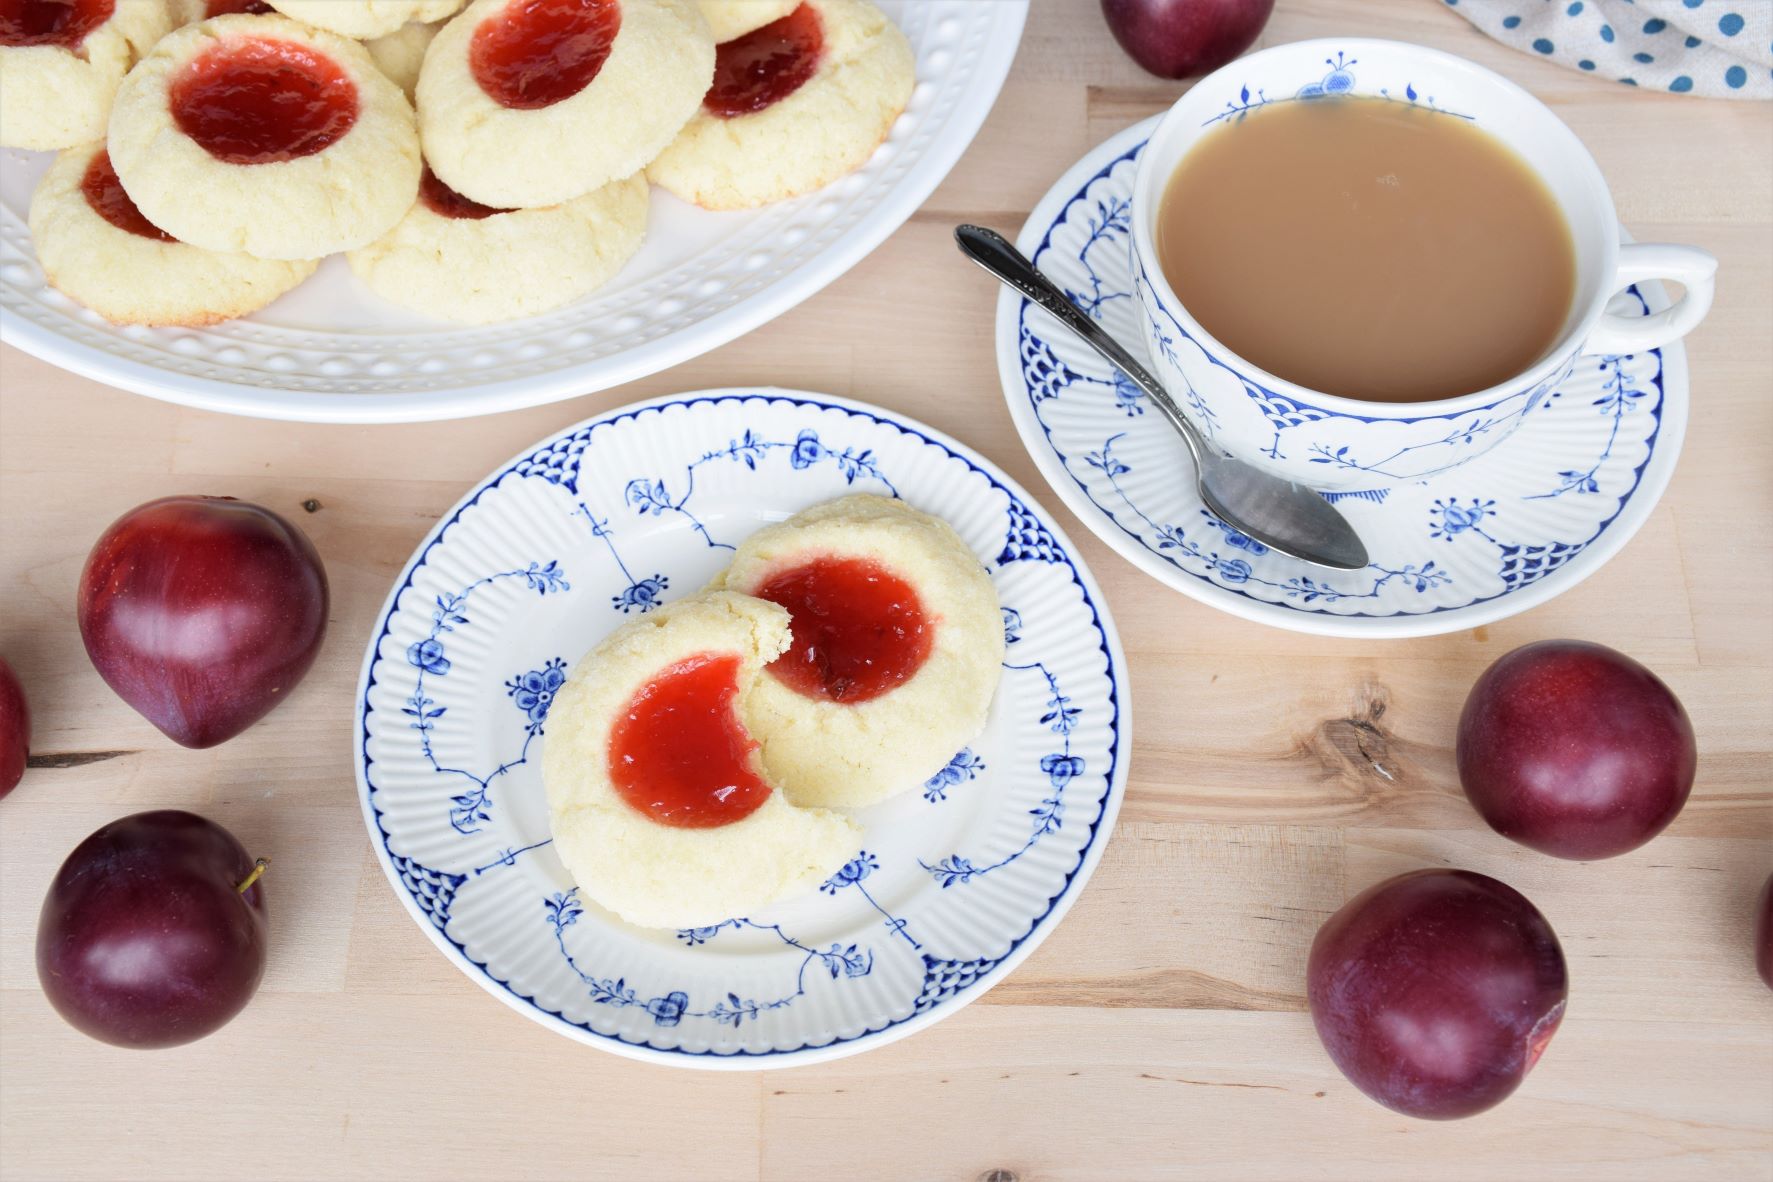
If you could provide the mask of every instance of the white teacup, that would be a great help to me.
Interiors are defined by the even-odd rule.
[[[1712,301],[1716,258],[1696,247],[1656,244],[1623,244],[1610,192],[1594,160],[1571,130],[1525,90],[1495,73],[1443,52],[1400,42],[1360,39],[1325,39],[1275,46],[1233,62],[1197,83],[1170,109],[1141,153],[1134,182],[1131,247],[1134,282],[1153,370],[1205,434],[1224,450],[1316,488],[1349,490],[1377,489],[1417,481],[1465,462],[1497,445],[1566,377],[1580,354],[1627,354],[1652,349],[1680,338],[1702,321]],[[1158,264],[1154,233],[1160,201],[1173,171],[1192,146],[1229,119],[1261,118],[1264,107],[1299,101],[1322,101],[1339,94],[1369,95],[1465,115],[1515,150],[1545,181],[1568,221],[1575,247],[1577,274],[1574,297],[1558,342],[1530,368],[1488,389],[1456,398],[1410,403],[1360,401],[1308,389],[1273,375],[1228,350],[1200,326],[1173,292]],[[1672,307],[1650,316],[1625,317],[1607,310],[1613,295],[1632,283],[1659,278],[1679,280],[1686,292]]]

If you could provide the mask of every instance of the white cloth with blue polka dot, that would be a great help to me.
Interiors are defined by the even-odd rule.
[[[1441,0],[1488,35],[1524,51],[1549,58],[1571,68],[1641,88],[1706,97],[1773,100],[1773,0]]]

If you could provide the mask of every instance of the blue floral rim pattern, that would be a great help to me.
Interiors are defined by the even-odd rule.
[[[488,478],[436,525],[390,594],[364,666],[359,695],[357,748],[359,785],[367,817],[373,821],[384,869],[435,938],[446,944],[463,966],[472,966],[487,987],[496,986],[510,999],[546,1018],[601,1039],[641,1049],[650,1054],[722,1058],[760,1058],[789,1056],[866,1039],[914,1020],[926,1020],[940,1007],[956,1000],[969,1000],[1010,969],[1033,937],[1073,891],[1078,875],[1090,865],[1103,825],[1112,824],[1124,771],[1120,749],[1123,738],[1121,693],[1111,637],[1085,575],[1049,531],[1043,519],[1009,483],[965,453],[915,427],[855,405],[772,391],[755,393],[724,393],[658,400],[619,410],[567,429],[509,461]],[[1035,558],[1044,563],[1063,565],[1090,615],[1104,666],[1108,715],[1108,763],[1100,805],[1061,884],[1023,932],[1013,938],[1001,955],[978,961],[935,961],[926,956],[925,987],[910,1012],[852,1035],[793,1047],[710,1049],[662,1046],[615,1031],[606,1033],[547,1006],[494,973],[486,962],[477,959],[446,929],[449,900],[466,876],[431,870],[394,851],[392,834],[375,796],[370,718],[383,642],[390,636],[401,598],[461,516],[509,476],[537,476],[559,484],[559,474],[547,465],[570,445],[574,461],[589,448],[599,429],[677,407],[751,401],[832,411],[887,427],[960,461],[1009,499],[1011,541],[999,563]],[[527,717],[530,737],[538,733],[551,695],[563,676],[559,663],[552,661],[513,678],[504,686],[509,699]],[[960,753],[926,785],[925,798],[933,804],[945,799],[946,788],[972,778],[985,764],[969,750]],[[447,672],[448,660],[434,632],[429,641],[421,640],[403,650],[404,662],[424,674]],[[777,930],[784,943],[808,953],[806,964],[831,959],[848,976],[866,975],[868,969],[855,947],[826,953],[806,948]],[[685,996],[674,992],[645,1004],[656,1025],[671,1026],[687,1014]],[[494,577],[516,576],[541,593],[567,587],[560,571],[532,564],[533,569],[505,572]],[[574,891],[548,899],[549,920],[557,937],[579,915]],[[827,458],[839,464],[867,463],[867,457],[812,454],[821,445],[803,435],[790,458],[796,468]],[[866,850],[827,884],[827,894],[845,886],[859,885],[870,869]],[[1068,737],[1062,755],[1049,758],[1067,761],[1066,766],[1041,764],[1058,789],[1071,774]],[[458,832],[469,832],[478,819],[472,811],[450,817]],[[942,882],[942,872],[983,872],[987,867],[924,867]],[[692,945],[705,942],[719,929],[678,934]],[[427,712],[422,707],[411,725],[426,743]],[[484,783],[478,803],[457,798],[458,809],[481,807],[485,802]],[[617,610],[651,607],[649,602],[615,603]],[[1021,625],[1006,612],[1006,635]],[[510,850],[501,855],[504,865],[524,850]],[[697,525],[708,545],[719,546]],[[759,928],[746,920],[728,923]],[[640,501],[633,501],[638,510],[649,511]],[[625,999],[622,1004],[639,1004],[637,999]],[[1019,546],[1018,537],[1033,545]]]
[[[1354,489],[1326,494],[1357,509],[1357,526],[1383,513],[1400,553],[1389,564],[1380,550],[1363,578],[1323,579],[1319,571],[1282,559],[1203,512],[1148,509],[1119,480],[1133,469],[1118,450],[1129,431],[1144,423],[1143,395],[1124,376],[1094,364],[1094,358],[1042,327],[1030,302],[1006,292],[1000,312],[997,344],[1005,388],[1020,429],[1047,477],[1097,533],[1127,553],[1122,541],[1210,592],[1246,601],[1268,622],[1285,624],[1288,614],[1324,620],[1331,630],[1354,633],[1335,621],[1399,622],[1471,611],[1509,596],[1554,575],[1612,531],[1620,538],[1596,553],[1603,558],[1633,532],[1664,485],[1681,433],[1677,428],[1672,451],[1661,443],[1669,396],[1664,349],[1629,357],[1579,357],[1576,373],[1536,398],[1538,422],[1557,404],[1566,424],[1577,402],[1559,401],[1572,392],[1599,410],[1593,453],[1546,475],[1547,489],[1527,488],[1511,467],[1504,482],[1515,496],[1507,505],[1471,495],[1464,470],[1426,474],[1409,482],[1402,499],[1423,501],[1409,512],[1427,512],[1427,524],[1402,526],[1386,502],[1400,500],[1397,488]],[[1125,334],[1139,314],[1129,278],[1130,173],[1157,120],[1128,129],[1095,151],[1042,202],[1023,236],[1031,258],[1056,279],[1081,309]],[[1498,513],[1569,493],[1584,508],[1534,520],[1522,534],[1494,531]],[[1459,580],[1424,542],[1446,543],[1481,538],[1492,555],[1488,572],[1473,578],[1471,555]],[[1676,423],[1685,424],[1685,360],[1679,367]],[[1647,505],[1637,504],[1647,471],[1663,455]],[[1635,286],[1622,295],[1646,313],[1653,305]],[[1053,406],[1069,406],[1061,427],[1048,416]],[[1421,534],[1404,545],[1395,541],[1398,530]],[[1450,625],[1422,626],[1411,632],[1445,631]],[[1507,456],[1516,439],[1509,439],[1494,454]],[[1063,393],[1084,403],[1053,401]],[[1272,409],[1252,390],[1266,414]],[[1148,472],[1143,493],[1154,489]]]

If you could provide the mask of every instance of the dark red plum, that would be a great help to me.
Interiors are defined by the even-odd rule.
[[[100,675],[123,699],[175,742],[194,748],[211,747],[242,732],[286,698],[312,665],[324,637],[329,607],[328,583],[320,558],[305,534],[271,510],[230,498],[179,495],[151,502],[126,513],[106,531],[90,553],[80,581],[78,616],[85,647]]]
[[[1757,902],[1755,928],[1755,949],[1756,965],[1760,975],[1769,988],[1773,990],[1773,875],[1770,875],[1761,891]]]
[[[51,1004],[72,1026],[100,1041],[131,1048],[171,1047],[215,1032],[240,1012],[255,993],[264,969],[268,945],[261,863],[255,862],[229,831],[202,817],[175,809],[134,814],[106,825],[85,839],[65,860],[53,880],[40,915],[36,950],[39,979]]]
[[[1680,702],[1662,681],[1638,662],[1605,646],[1581,641],[1551,639],[1517,648],[1491,664],[1471,689],[1458,724],[1456,754],[1460,781],[1472,804],[1496,832],[1531,848],[1563,858],[1587,860],[1619,855],[1644,844],[1669,825],[1688,800],[1698,758],[1692,725]]]
[[[1308,1003],[1320,1038],[1339,1070],[1369,1097],[1400,1113],[1426,1119],[1455,1119],[1484,1111],[1510,1096],[1539,1058],[1564,1015],[1568,980],[1562,950],[1549,924],[1525,897],[1497,880],[1466,870],[1421,870],[1383,881],[1350,901],[1324,924],[1313,943],[1308,964]]]
[[[0,657],[0,798],[6,797],[19,782],[26,768],[30,738],[30,711],[21,684],[9,664]]]
[[[1100,0],[1107,25],[1121,47],[1145,70],[1164,79],[1180,79],[1205,74],[1236,58],[1253,43],[1265,25],[1273,8],[1273,0]]]

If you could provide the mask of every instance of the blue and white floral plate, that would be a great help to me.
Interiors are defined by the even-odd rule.
[[[854,402],[798,392],[725,390],[664,398],[613,412],[563,432],[501,467],[451,511],[420,547],[389,597],[362,669],[355,754],[365,816],[378,857],[408,911],[452,962],[508,1005],[564,1034],[623,1055],[695,1066],[761,1068],[837,1057],[904,1036],[960,1008],[1010,971],[1058,922],[1097,863],[1123,794],[1130,738],[1124,657],[1098,588],[1056,525],[1020,488],[973,451],[917,423]],[[552,852],[538,762],[553,694],[576,659],[612,628],[708,581],[750,531],[845,492],[897,495],[950,521],[990,570],[1002,601],[1007,658],[987,731],[924,786],[859,814],[866,844],[813,895],[707,928],[664,933],[629,927],[582,896]]]
[[[1463,630],[1517,614],[1571,588],[1617,553],[1647,518],[1668,482],[1682,444],[1688,407],[1687,364],[1681,344],[1641,355],[1580,357],[1572,375],[1495,450],[1456,468],[1406,486],[1330,493],[1368,543],[1374,562],[1361,572],[1331,572],[1289,559],[1224,526],[1201,505],[1181,443],[1133,385],[1026,300],[1006,289],[1000,296],[996,328],[999,367],[1013,420],[1044,477],[1091,531],[1140,568],[1176,590],[1239,616],[1284,628],[1336,636],[1409,637]],[[1123,342],[1142,340],[1130,278],[1128,217],[1136,156],[1157,124],[1154,118],[1123,131],[1087,155],[1039,203],[1020,235],[1019,246],[1078,303]],[[1669,305],[1659,285],[1617,296],[1613,310],[1648,312]],[[1325,276],[1324,299],[1338,298],[1334,277]]]

